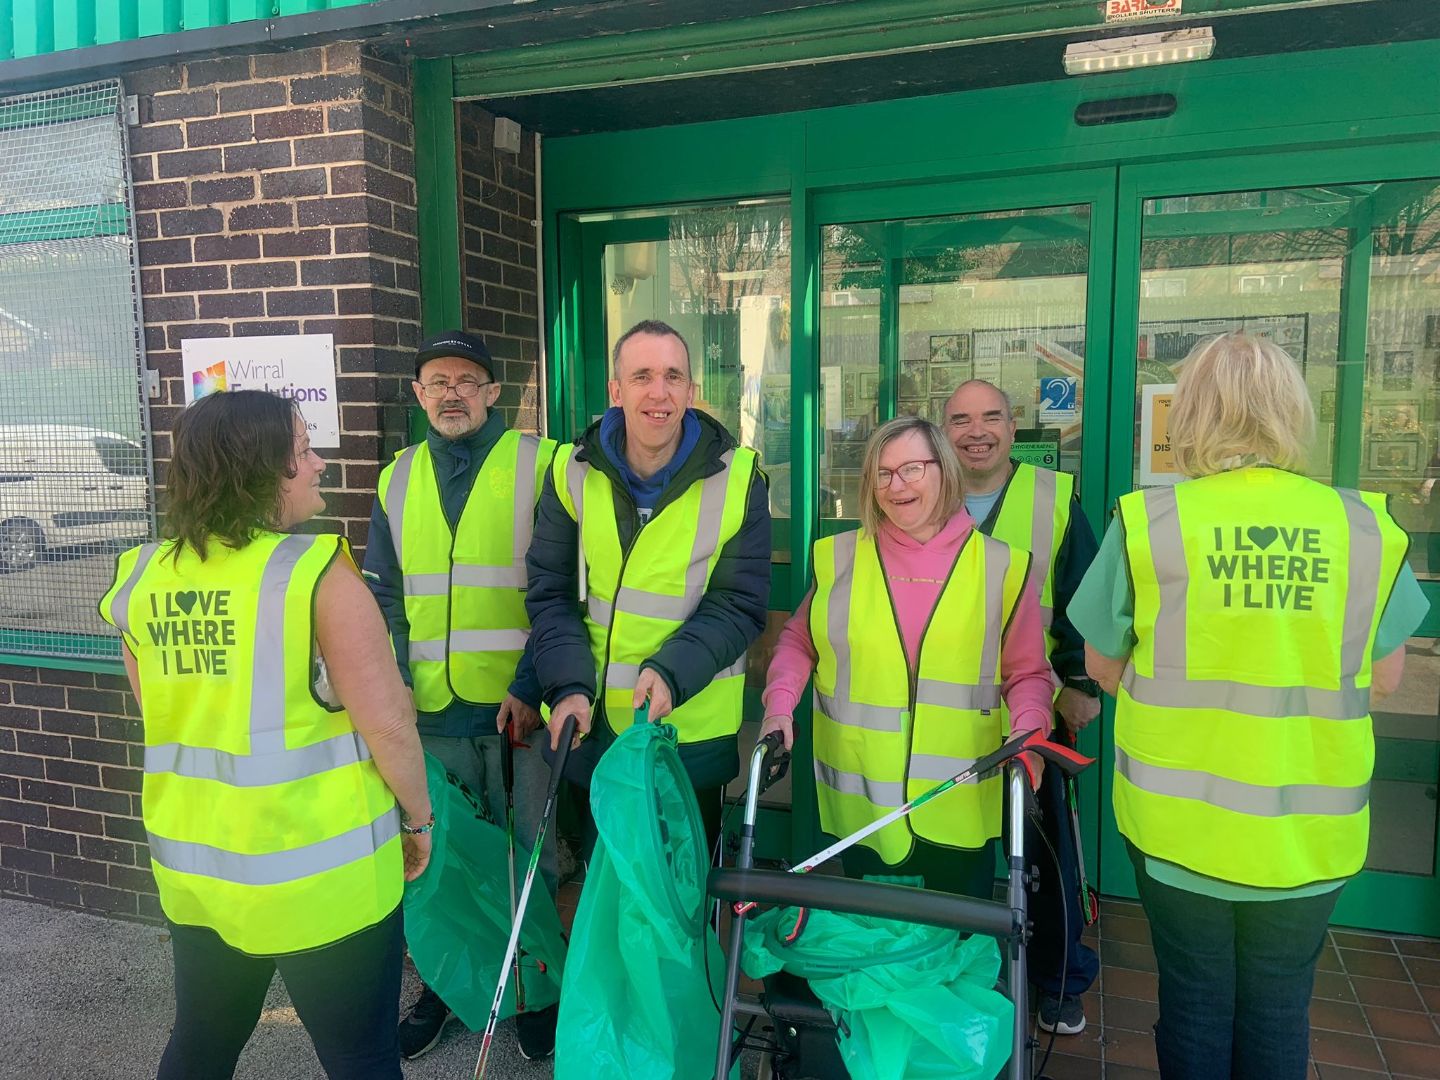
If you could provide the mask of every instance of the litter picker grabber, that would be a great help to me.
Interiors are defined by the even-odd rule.
[[[1099,916],[1099,899],[1097,890],[1093,887],[1086,876],[1085,853],[1080,829],[1077,782],[1074,774],[1065,773],[1064,778],[1066,800],[1076,857],[1080,909],[1086,927],[1095,924]],[[1076,744],[1074,738],[1061,730],[1057,723],[1057,733],[1073,749]]]
[[[1049,741],[1041,731],[1034,731],[1023,737],[1013,738],[958,773],[917,797],[907,802],[791,868],[789,873],[804,874],[840,854],[879,830],[905,816],[960,784],[982,777],[1025,752],[1034,752],[1069,776],[1077,774],[1094,761],[1065,746]],[[736,906],[736,914],[745,914],[753,908],[753,903]]]
[[[501,763],[505,800],[506,825],[508,860],[508,880],[510,913],[512,925],[516,922],[516,860],[514,801],[514,783],[515,775],[513,721],[512,717],[502,734],[503,740]],[[523,946],[517,945],[513,967],[516,984],[515,1005],[517,1013],[525,1011],[525,998],[522,965],[525,952]]]
[[[573,716],[566,718],[560,737],[559,747],[553,758],[546,799],[526,872],[516,906],[515,916],[501,967],[499,980],[482,1038],[482,1043],[474,1074],[475,1080],[482,1080],[509,976],[516,958],[525,912],[533,885],[544,842],[555,808],[558,790],[574,736],[575,720]]]

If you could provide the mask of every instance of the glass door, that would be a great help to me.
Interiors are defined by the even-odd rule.
[[[859,472],[867,439],[877,425],[898,415],[917,414],[941,423],[946,401],[960,384],[974,377],[996,383],[1010,399],[1018,427],[1014,457],[1074,473],[1086,512],[1098,524],[1104,500],[1115,171],[1091,170],[1053,176],[820,195],[816,199],[818,285],[818,529],[822,535],[858,527]],[[1081,780],[1085,820],[1095,825],[1086,845],[1093,860],[1098,844],[1099,769],[1092,769]],[[1087,733],[1083,742],[1093,754],[1098,747],[1098,735]]]
[[[1308,474],[1318,481],[1387,493],[1394,516],[1411,536],[1410,564],[1437,608],[1440,603],[1440,382],[1440,180],[1404,177],[1404,154],[1391,151],[1380,161],[1340,154],[1286,159],[1285,163],[1161,166],[1121,170],[1115,357],[1117,366],[1110,494],[1176,482],[1164,432],[1171,392],[1191,346],[1210,335],[1239,329],[1270,338],[1287,351],[1302,371],[1319,423]],[[1440,850],[1436,793],[1440,767],[1440,611],[1435,611],[1408,645],[1405,676],[1400,691],[1372,707],[1378,755],[1370,794],[1371,837],[1366,869],[1344,892],[1334,919],[1367,928],[1430,934],[1440,933]],[[1101,885],[1109,892],[1131,892],[1133,883],[1107,799]]]

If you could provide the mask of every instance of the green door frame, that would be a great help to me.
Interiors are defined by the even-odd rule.
[[[988,178],[1015,190],[1036,175],[1093,169],[1111,175],[1112,293],[1091,285],[1087,354],[1105,327],[1113,339],[1107,416],[1132,416],[1139,264],[1139,202],[1165,176],[1189,192],[1294,185],[1314,182],[1440,175],[1440,96],[1433,91],[1440,42],[1424,41],[1237,59],[745,119],[546,139],[544,176],[547,369],[550,434],[567,439],[583,427],[584,409],[574,378],[590,348],[582,338],[584,242],[577,214],[788,194],[792,233],[792,508],[816,507],[819,373],[819,205],[832,213],[842,195],[862,200],[882,186],[890,198],[879,219],[907,216],[895,207],[923,206],[925,188]],[[1169,119],[1079,129],[1072,117],[1086,100],[1173,92],[1181,105]],[[1112,495],[1129,488],[1129,445],[1109,459],[1103,492],[1086,483],[1083,497],[1086,514],[1098,523]],[[819,525],[813,512],[792,518],[790,578],[794,592],[809,582],[809,548]],[[434,184],[420,183],[423,256],[426,201],[456,199],[453,172],[429,168]],[[454,116],[436,81],[416,88],[416,112]],[[795,854],[808,852],[815,830],[792,814],[791,843]],[[795,805],[810,805],[814,782],[803,764],[795,770]],[[1092,264],[1105,241],[1099,201],[1092,223]],[[1090,423],[1083,438],[1087,473],[1102,426]],[[1102,365],[1087,358],[1087,381],[1101,376]],[[954,214],[972,208],[953,204],[932,212]],[[1358,281],[1346,295],[1361,304]],[[808,751],[801,724],[800,762]]]

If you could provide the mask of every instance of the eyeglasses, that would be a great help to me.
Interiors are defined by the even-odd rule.
[[[925,459],[905,463],[894,470],[880,468],[876,475],[878,486],[882,491],[890,487],[896,474],[905,483],[915,483],[924,478],[928,464],[938,464],[937,459]]]
[[[471,380],[461,380],[453,384],[437,382],[420,384],[425,397],[433,400],[443,398],[452,390],[461,398],[472,398],[478,395],[482,387],[493,385],[493,380],[483,383]]]

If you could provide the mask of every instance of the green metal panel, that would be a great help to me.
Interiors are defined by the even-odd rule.
[[[94,206],[78,206],[0,215],[0,245],[46,241],[97,235],[116,235],[126,233],[128,224],[127,209],[123,203]]]
[[[421,290],[422,328],[426,334],[463,325],[463,288],[461,278],[461,239],[457,133],[454,104],[449,91],[454,77],[450,59],[416,60],[413,67],[413,92]]]
[[[212,28],[286,15],[356,6],[373,0],[0,0],[0,60],[26,57],[189,30]]]
[[[1094,0],[1052,0],[1048,3],[982,0],[957,5],[953,0],[856,0],[795,10],[541,44],[457,58],[457,94],[466,97],[496,97],[614,85],[620,79],[627,83],[669,80],[811,62],[1087,30],[1103,25],[1103,6]],[[1188,0],[1185,18],[1310,6],[1295,0]],[[1153,31],[1174,20],[1151,19],[1144,25]]]

